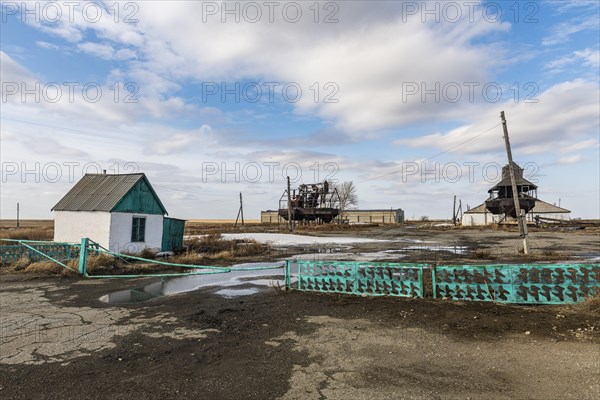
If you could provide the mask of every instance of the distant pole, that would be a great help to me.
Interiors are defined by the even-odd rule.
[[[244,226],[244,221],[243,204],[242,194],[240,191],[240,205],[241,221],[241,225]]]
[[[455,226],[456,224],[456,195],[454,195],[453,208],[452,218],[452,222]]]
[[[234,226],[234,228],[237,227],[238,222],[240,219],[240,215],[241,217],[241,223],[242,227],[244,224],[243,209],[242,194],[240,191],[240,205]]]
[[[526,223],[525,218],[525,212],[521,209],[519,199],[518,192],[513,164],[512,154],[509,139],[507,124],[504,111],[501,111],[501,117],[504,134],[504,138],[508,161],[509,170],[511,182],[514,204],[516,217],[517,217],[519,227],[520,235],[523,239],[523,249],[525,255],[529,254]]]
[[[287,180],[287,195],[288,199],[287,203],[288,213],[288,228],[291,232],[292,230],[292,221],[291,202],[291,190],[290,179],[288,175]]]
[[[19,228],[20,226],[20,220],[19,222],[20,214],[20,205],[17,201],[16,210],[16,228]]]

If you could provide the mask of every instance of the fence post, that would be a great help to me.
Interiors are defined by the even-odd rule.
[[[290,286],[290,260],[286,260],[285,272],[284,277],[284,282],[286,290],[286,291],[291,289]]]
[[[89,239],[87,238],[82,238],[81,241],[81,245],[79,257],[78,272],[83,275],[87,274],[86,273],[87,257],[88,249],[88,245]]]
[[[297,289],[300,290],[301,290],[301,270],[302,264],[301,266],[302,261],[298,260],[297,262],[296,260],[297,268]]]
[[[435,264],[431,266],[432,285],[433,298],[437,298],[437,291],[436,272],[436,266]]]

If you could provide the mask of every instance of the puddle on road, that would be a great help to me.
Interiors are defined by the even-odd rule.
[[[197,290],[201,288],[213,286],[230,287],[249,284],[265,287],[283,285],[283,268],[278,269],[235,271],[227,273],[207,275],[198,275],[164,278],[141,287],[113,292],[100,297],[100,301],[111,304],[120,304],[142,302],[158,297],[172,295]],[[233,265],[230,268],[250,268],[274,266],[283,266],[283,263],[271,263],[248,263]],[[245,295],[243,290],[254,290],[258,293],[258,289],[230,289],[235,292],[216,293],[222,295]],[[274,279],[265,279],[269,277],[274,277]]]
[[[420,251],[441,252],[449,252],[455,254],[464,254],[468,251],[469,247],[467,246],[454,245],[452,246],[436,246],[420,245],[418,246],[409,246],[405,248],[400,250]]]
[[[220,290],[215,294],[228,298],[232,298],[242,296],[246,296],[255,294],[259,292],[259,289],[253,288],[249,288],[245,289],[224,289]]]

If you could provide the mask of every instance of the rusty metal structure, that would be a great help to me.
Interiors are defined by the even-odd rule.
[[[502,169],[502,180],[487,192],[491,195],[485,202],[486,207],[493,215],[504,215],[516,218],[518,212],[515,208],[513,193],[510,176],[509,166],[505,165]],[[535,205],[537,197],[537,186],[527,180],[523,176],[523,169],[513,162],[519,205],[527,214]]]
[[[329,223],[339,215],[340,211],[339,207],[340,201],[340,197],[336,188],[332,187],[326,180],[322,182],[310,184],[301,184],[298,188],[293,190],[288,194],[288,190],[284,191],[279,201],[279,208],[278,213],[284,220],[288,220],[288,213],[292,221],[313,221]]]

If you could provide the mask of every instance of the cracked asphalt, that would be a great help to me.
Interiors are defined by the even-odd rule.
[[[112,291],[136,287],[153,281],[148,279],[90,281],[74,277],[0,275],[0,394],[3,399],[137,398],[158,399],[180,397],[214,399],[386,399],[397,398],[420,399],[593,399],[600,398],[600,313],[585,306],[516,306],[482,303],[460,303],[440,300],[371,298],[262,290],[250,296],[228,298],[217,295],[218,286],[118,307],[99,301],[100,297]],[[251,282],[241,286],[252,289]]]

